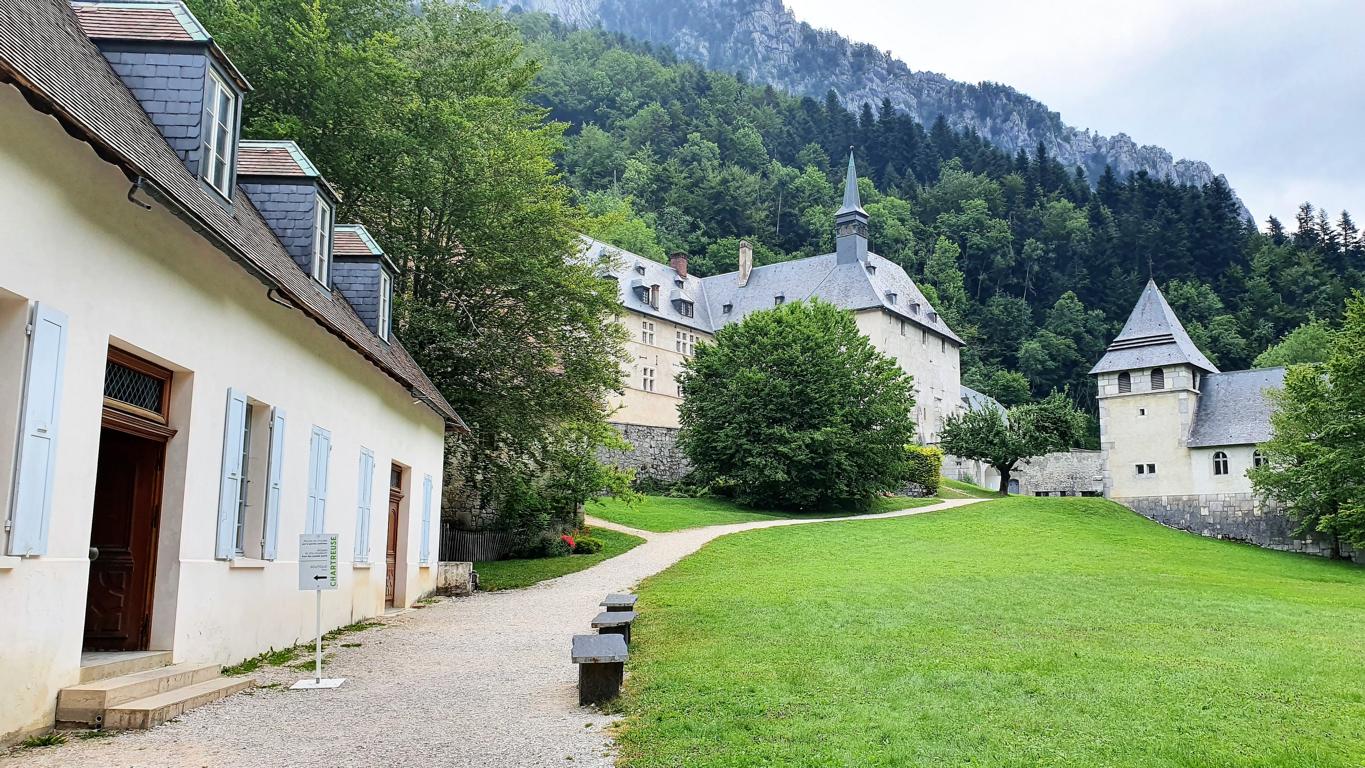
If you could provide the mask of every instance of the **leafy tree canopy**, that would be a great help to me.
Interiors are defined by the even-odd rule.
[[[940,444],[945,453],[988,463],[1000,473],[999,493],[1007,493],[1011,473],[1021,460],[1080,445],[1088,427],[1086,417],[1062,394],[1054,393],[1042,401],[1014,406],[1005,410],[992,407],[972,408],[948,417],[940,434]]]
[[[915,437],[913,382],[893,360],[877,351],[858,329],[851,314],[816,299],[754,313],[718,332],[713,343],[700,344],[681,377],[683,392],[680,441],[700,480],[731,490],[741,503],[816,512],[844,505],[867,505],[878,492],[895,490],[906,481],[906,447]]]
[[[1335,333],[1325,322],[1313,320],[1295,329],[1257,356],[1253,364],[1256,367],[1273,367],[1326,362],[1335,337]]]

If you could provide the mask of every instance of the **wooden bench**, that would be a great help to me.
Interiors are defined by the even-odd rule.
[[[619,693],[623,678],[624,663],[629,656],[625,639],[620,634],[597,634],[593,635],[573,635],[571,657],[579,669],[579,704],[585,705],[603,702],[615,698]]]
[[[620,611],[633,611],[637,600],[637,596],[632,594],[614,593],[608,595],[600,604],[607,612]]]
[[[631,626],[637,615],[634,611],[604,611],[592,620],[591,626],[598,630],[598,634],[615,634],[623,637],[628,646],[631,638]]]

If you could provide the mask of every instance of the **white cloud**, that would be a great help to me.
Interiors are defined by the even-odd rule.
[[[953,3],[909,3],[892,0],[786,0],[799,18],[889,50],[915,69],[937,71],[966,82],[989,80],[1008,84],[1059,111],[1067,123],[1109,134],[1124,131],[1141,143],[1161,145],[1177,157],[1204,160],[1226,176],[1261,221],[1270,214],[1291,219],[1300,197],[1335,210],[1352,209],[1365,218],[1365,156],[1359,137],[1365,121],[1365,3],[1352,0],[1305,0],[1301,2],[1235,2],[1231,0],[1055,1],[1024,3],[1008,0],[959,0]]]

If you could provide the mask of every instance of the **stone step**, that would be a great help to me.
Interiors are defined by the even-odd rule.
[[[60,723],[99,726],[105,710],[120,704],[208,681],[218,677],[220,668],[217,664],[182,663],[175,665],[141,671],[66,688],[59,692],[56,719]]]
[[[103,728],[113,730],[150,729],[199,706],[224,698],[254,685],[254,681],[249,678],[229,677],[218,677],[207,681],[117,705],[106,710]]]
[[[108,678],[121,676],[152,669],[169,666],[173,660],[172,651],[133,651],[131,652],[91,652],[82,654],[80,680],[82,684]]]

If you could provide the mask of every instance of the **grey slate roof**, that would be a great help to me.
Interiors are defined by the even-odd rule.
[[[299,269],[245,194],[237,189],[232,206],[226,206],[190,173],[100,52],[81,29],[70,6],[63,0],[3,0],[0,4],[0,82],[14,83],[35,107],[55,116],[69,133],[91,144],[103,159],[120,167],[132,179],[142,178],[143,190],[198,230],[223,253],[327,331],[333,334],[449,421],[463,426],[457,414],[397,340],[386,343],[370,331],[339,292],[324,292]]]
[[[964,385],[960,385],[960,398],[965,407],[971,410],[981,410],[990,409],[1004,412],[1004,407],[998,401],[987,395]]]
[[[1196,347],[1153,280],[1149,280],[1122,330],[1110,345],[1099,362],[1090,370],[1092,374],[1178,364],[1190,364],[1207,372],[1218,373],[1218,368]]]
[[[1207,374],[1202,379],[1198,404],[1188,443],[1189,447],[1207,447],[1254,444],[1264,442],[1271,437],[1270,418],[1273,408],[1266,394],[1267,390],[1283,388],[1286,370],[1282,367]]]
[[[852,213],[861,214],[865,219],[868,215],[861,205],[857,181],[854,155],[850,153],[846,178],[844,195],[842,205],[836,213],[836,218]]]
[[[916,284],[899,265],[875,254],[869,254],[867,263],[838,264],[834,253],[755,267],[746,286],[739,287],[737,271],[703,278],[689,275],[681,289],[696,300],[695,317],[687,318],[676,311],[671,301],[661,301],[657,310],[638,298],[632,285],[659,285],[663,297],[675,288],[676,273],[667,265],[584,236],[584,257],[595,263],[608,256],[615,262],[602,270],[619,280],[619,299],[627,309],[712,333],[725,325],[739,321],[752,312],[773,308],[779,295],[789,302],[816,297],[847,310],[880,308],[962,346],[963,341],[934,310]],[[894,304],[888,297],[895,294]]]

